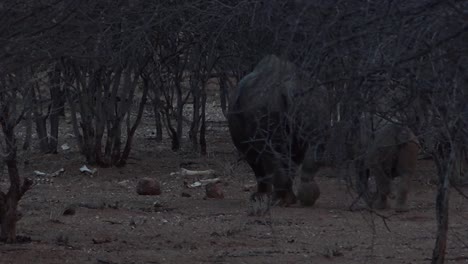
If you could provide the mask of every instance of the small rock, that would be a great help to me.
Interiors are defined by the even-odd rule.
[[[63,214],[64,216],[75,215],[76,211],[75,207],[73,206],[69,206],[71,207],[67,207],[64,211]]]
[[[129,187],[130,183],[130,181],[128,180],[123,180],[117,183],[117,184],[122,187],[126,187],[125,188]]]
[[[62,150],[67,151],[65,150],[70,150],[70,146],[66,143],[62,145],[61,146]]]
[[[210,183],[205,186],[206,193],[206,197],[209,198],[220,199],[224,199],[224,195],[223,191],[221,187],[221,184],[217,183]]]
[[[34,174],[37,176],[46,176],[47,174],[47,173],[36,170],[35,169]]]
[[[83,165],[83,166],[79,168],[80,172],[89,174],[90,175],[94,175],[97,171],[97,169],[95,168],[91,169],[89,168],[85,165]]]
[[[147,221],[146,217],[142,216],[135,216],[137,217],[132,217],[129,224],[131,227],[132,228],[137,228],[135,227],[140,226],[146,223]]]
[[[161,194],[161,190],[159,182],[154,179],[148,178],[143,178],[138,181],[136,188],[136,192],[140,195],[159,195]]]
[[[243,186],[243,191],[245,192],[249,192],[254,191],[257,185],[255,184],[247,184]]]
[[[31,237],[28,236],[18,235],[16,237],[16,242],[19,243],[28,243],[32,242],[32,241]]]
[[[92,238],[92,242],[95,244],[101,244],[108,243],[112,241],[110,237],[104,236],[97,236],[99,237]]]
[[[218,237],[222,236],[217,232],[212,232],[210,235],[211,236]]]
[[[65,169],[63,168],[60,169],[50,174],[51,177],[56,177],[64,173],[65,171]]]
[[[65,246],[69,245],[69,237],[67,235],[63,234],[59,234],[56,239],[56,244],[59,245],[65,245]]]
[[[111,260],[99,259],[100,258],[96,259],[97,261],[97,263],[102,264],[117,264],[117,262],[109,261]]]
[[[189,193],[183,192],[181,194],[182,197],[191,197],[191,195]]]
[[[163,204],[159,201],[155,201],[153,204],[153,208],[156,209],[164,207],[163,206]]]

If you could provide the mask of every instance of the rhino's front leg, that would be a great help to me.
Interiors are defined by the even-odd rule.
[[[300,169],[300,182],[298,188],[298,198],[303,206],[313,206],[320,195],[320,189],[318,185],[315,181],[315,174],[320,170],[320,166],[311,156],[307,155],[303,162]]]
[[[274,202],[281,206],[288,206],[296,203],[297,199],[293,191],[293,177],[294,173],[289,167],[283,164],[280,168],[276,170],[273,176],[274,196]]]
[[[412,142],[409,142],[400,147],[398,154],[397,165],[396,170],[398,174],[394,176],[400,176],[400,183],[398,187],[396,205],[395,210],[398,212],[405,212],[410,210],[407,204],[407,199],[411,182],[412,177],[416,168],[417,160],[419,149],[419,145]]]
[[[250,204],[249,215],[256,216],[262,216],[268,213],[270,209],[272,188],[272,171],[266,169],[265,162],[264,160],[257,161],[257,159],[252,158],[247,160],[249,164],[254,171],[257,182],[257,191],[251,195],[250,200]]]
[[[361,210],[370,208],[372,205],[372,196],[369,187],[369,179],[370,173],[369,169],[365,167],[365,162],[362,160],[357,160],[354,164],[353,170],[354,169],[356,173],[355,186],[358,196],[356,200],[354,200],[350,207],[350,210]]]
[[[283,159],[279,156],[275,156],[263,159],[263,164],[265,173],[269,176],[269,181],[273,187],[273,194],[272,201],[274,205],[287,206],[296,203],[297,200],[292,188],[293,184],[293,172],[290,165],[287,160]]]
[[[388,201],[387,199],[389,195],[391,190],[390,191],[391,180],[385,172],[382,166],[376,165],[371,169],[371,173],[374,175],[376,183],[377,190],[376,197],[373,203],[372,207],[375,209],[384,209],[388,208]]]
[[[397,197],[396,201],[395,210],[397,212],[405,212],[409,211],[409,206],[408,208],[407,200],[409,189],[411,174],[407,173],[400,175],[400,180],[397,192]]]

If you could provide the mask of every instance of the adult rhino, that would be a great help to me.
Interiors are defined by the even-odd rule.
[[[339,142],[336,136],[336,130],[340,127],[335,127],[331,129],[331,134],[327,139],[324,147],[320,150],[310,148],[307,153],[302,165],[301,176],[301,182],[314,182],[314,178],[317,172],[324,166],[338,166],[347,161],[337,158],[342,150],[352,151],[352,159],[358,177],[357,188],[365,203],[369,203],[370,206],[375,209],[385,209],[389,207],[388,198],[391,193],[391,184],[393,179],[399,176],[400,180],[397,190],[395,209],[398,213],[408,211],[408,207],[407,200],[411,179],[414,174],[420,148],[419,142],[417,138],[410,128],[393,123],[387,123],[372,133],[368,131],[358,131],[366,137],[356,141],[346,147],[335,142]],[[298,195],[299,198],[304,205],[313,205],[315,201],[305,188],[300,188]],[[373,176],[376,184],[376,193],[371,198],[369,194],[368,181],[369,176]],[[356,149],[356,142],[360,143],[358,149]]]
[[[262,59],[251,73],[244,77],[239,83],[237,90],[231,93],[227,117],[230,133],[234,144],[241,153],[254,172],[257,182],[257,191],[251,198],[256,199],[273,191],[275,200],[284,205],[292,204],[297,201],[292,189],[294,170],[295,165],[301,164],[309,142],[314,142],[314,136],[320,135],[320,131],[325,129],[328,120],[326,110],[326,95],[323,89],[309,89],[296,66],[273,55],[269,55]],[[314,182],[312,188],[317,187]]]

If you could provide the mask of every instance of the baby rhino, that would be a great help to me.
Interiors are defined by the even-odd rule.
[[[388,200],[391,190],[391,181],[398,176],[400,181],[397,189],[395,211],[402,212],[408,211],[407,198],[412,176],[414,175],[420,146],[418,139],[411,130],[407,127],[392,124],[385,127],[375,135],[375,139],[368,149],[365,156],[365,167],[368,168],[368,171],[375,179],[377,191],[372,207],[376,209],[384,209],[388,207]]]
[[[389,124],[375,132],[374,137],[362,150],[349,150],[352,159],[358,162],[356,167],[358,176],[357,189],[363,198],[368,196],[368,180],[369,176],[374,177],[376,184],[376,192],[372,199],[365,199],[373,209],[384,209],[388,208],[388,198],[391,194],[391,183],[394,178],[399,177],[400,181],[397,191],[397,196],[395,208],[396,212],[401,212],[408,211],[407,199],[411,178],[414,173],[417,161],[418,153],[420,148],[419,141],[409,127],[393,124]],[[298,190],[298,197],[304,206],[309,206],[313,205],[319,196],[314,193],[319,192],[318,187],[308,188],[308,183],[315,185],[314,177],[320,168],[326,166],[339,167],[340,163],[332,155],[318,155],[322,157],[317,158],[316,150],[310,150],[306,155],[304,162],[301,167],[301,184]]]

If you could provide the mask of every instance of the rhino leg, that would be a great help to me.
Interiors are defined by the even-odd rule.
[[[409,188],[410,179],[410,175],[406,174],[402,174],[404,175],[401,175],[400,183],[398,187],[395,209],[396,212],[405,212],[409,211],[409,209],[407,203],[407,199]]]
[[[369,183],[370,171],[369,169],[365,167],[365,164],[363,160],[357,160],[355,164],[354,164],[356,172],[356,178],[357,176],[356,183],[356,189],[358,193],[358,196],[363,205],[370,206],[371,204],[371,194],[369,188]]]
[[[287,163],[283,161],[279,161],[273,175],[274,197],[274,201],[281,206],[288,206],[297,202],[297,199],[293,191],[293,177],[294,173],[291,170]]]
[[[356,200],[354,200],[350,207],[350,211],[359,210],[369,209],[372,205],[372,196],[369,189],[369,183],[368,185],[370,173],[369,169],[366,169],[362,161],[358,161],[356,165],[356,181],[355,186],[358,196]]]
[[[394,176],[400,176],[400,183],[398,187],[397,193],[397,197],[395,210],[398,212],[405,212],[409,210],[407,203],[407,199],[411,181],[413,175],[416,167],[417,159],[419,148],[417,144],[411,142],[405,144],[400,147],[398,154],[396,166],[396,170],[397,175]]]
[[[271,193],[272,191],[272,175],[270,174],[265,173],[264,169],[262,168],[257,168],[259,169],[254,169],[253,168],[257,183],[257,193]]]
[[[268,156],[263,156],[261,163],[261,166],[256,167],[251,165],[252,169],[255,167],[254,171],[257,178],[257,191],[256,196],[266,194],[273,194],[272,201],[275,204],[283,206],[287,206],[296,203],[296,198],[292,189],[293,181],[291,177],[288,177],[290,174],[288,170],[289,167],[283,162],[279,159]]]
[[[254,172],[256,178],[257,184],[257,191],[251,195],[250,200],[250,210],[249,215],[258,216],[262,216],[268,213],[270,208],[271,201],[272,183],[272,175],[266,171],[264,163],[255,159],[248,159],[248,163]]]
[[[254,172],[256,178],[257,184],[257,193],[271,193],[272,191],[272,171],[267,170],[265,167],[264,162],[260,162],[254,163],[249,162],[249,164]]]
[[[391,190],[390,189],[391,180],[388,174],[386,173],[382,164],[378,164],[371,169],[372,173],[375,178],[377,191],[375,199],[372,206],[375,209],[386,209],[388,206],[388,202],[387,198],[389,195]]]
[[[303,206],[313,206],[320,195],[320,189],[314,178],[316,174],[320,169],[320,165],[311,158],[306,158],[301,166],[300,173],[300,184],[298,187],[298,198]]]

